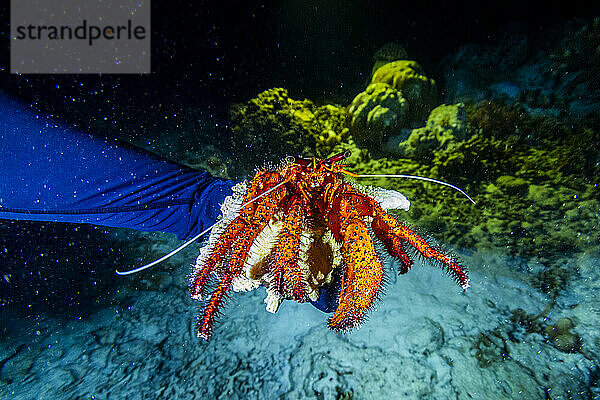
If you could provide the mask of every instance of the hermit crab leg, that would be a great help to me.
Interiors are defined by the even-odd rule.
[[[400,261],[401,265],[399,273],[402,274],[407,273],[413,265],[413,261],[406,252],[407,242],[383,229],[376,224],[371,224],[373,231],[377,237],[383,244],[388,253],[393,257]],[[347,184],[341,187],[343,195],[355,210],[364,216],[372,217],[377,214],[375,210],[380,210],[385,213],[381,206],[371,198],[367,198],[356,190],[351,186]],[[403,195],[402,200],[407,201]]]
[[[374,226],[374,232],[378,239],[381,240],[385,248],[390,255],[398,260],[401,264],[399,272],[400,274],[404,274],[408,272],[411,268],[413,264],[413,261],[407,253],[406,250],[407,243],[396,236],[387,232],[377,230]]]
[[[208,340],[212,332],[212,327],[220,306],[231,287],[232,282],[235,277],[241,274],[251,246],[256,238],[272,217],[279,204],[288,192],[283,187],[271,193],[259,202],[245,208],[239,217],[243,222],[243,232],[239,232],[239,237],[235,239],[232,248],[232,254],[227,267],[217,287],[211,296],[205,308],[203,315],[198,322],[197,327],[198,336]],[[254,198],[258,191],[271,187],[281,181],[281,176],[277,173],[258,173],[254,179],[246,197]]]
[[[464,290],[470,286],[467,274],[463,267],[456,261],[452,258],[438,251],[428,244],[427,241],[415,232],[402,225],[394,218],[388,214],[380,207],[377,204],[374,209],[375,215],[372,225],[375,232],[378,237],[382,238],[382,232],[387,232],[387,237],[394,236],[404,241],[417,250],[422,255],[427,258],[435,260],[441,263],[449,273]]]
[[[333,330],[345,331],[357,327],[362,321],[366,312],[379,293],[384,272],[381,263],[374,250],[373,244],[366,225],[361,219],[356,218],[350,221],[344,233],[344,238],[342,246],[342,252],[346,267],[342,280],[338,307],[333,316],[328,322],[328,326]]]
[[[216,265],[220,263],[225,255],[230,249],[245,227],[245,223],[242,218],[238,217],[228,225],[220,235],[218,240],[214,245],[202,268],[194,276],[190,291],[191,291],[191,297],[197,299],[202,299],[202,295],[208,278]]]
[[[202,318],[198,321],[197,328],[198,337],[208,340],[212,333],[212,327],[219,308],[226,294],[229,290],[234,277],[240,274],[243,268],[247,254],[252,243],[260,231],[260,225],[251,224],[244,229],[245,234],[233,244],[233,253],[228,267],[225,273],[214,292],[212,294],[206,306]]]
[[[192,281],[191,290],[191,297],[200,300],[207,280],[216,265],[222,262],[223,257],[232,247],[234,242],[240,235],[245,225],[244,219],[238,215],[219,235],[219,240],[215,242],[209,253],[203,261],[204,264],[201,269],[196,271]],[[263,177],[267,174],[263,172],[256,175],[251,186],[245,195],[241,208],[249,215],[255,210],[256,206],[252,203],[267,195],[281,186],[286,182],[281,182],[260,194],[258,194],[260,187],[263,183]],[[276,180],[279,174],[274,174]]]
[[[292,203],[284,218],[284,224],[272,253],[274,255],[270,261],[271,267],[274,272],[274,280],[273,284],[274,288],[277,292],[282,293],[288,288],[283,286],[285,282],[290,288],[293,296],[295,300],[301,302],[306,301],[306,291],[301,270],[298,265],[301,242],[302,229],[305,224],[305,219],[306,205],[297,197]]]

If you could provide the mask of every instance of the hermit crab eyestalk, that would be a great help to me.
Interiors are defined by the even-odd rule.
[[[287,158],[286,156],[286,161],[291,160],[291,161],[293,164],[297,164],[304,167],[308,166],[313,162],[312,159],[309,159],[303,158],[299,156],[288,156]]]
[[[329,164],[333,164],[347,158],[351,155],[351,152],[349,150],[345,150],[347,151],[342,152],[331,157],[325,160],[325,163]]]

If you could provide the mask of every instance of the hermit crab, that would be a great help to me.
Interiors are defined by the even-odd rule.
[[[295,157],[287,160],[278,166],[257,171],[251,181],[238,184],[222,206],[222,217],[212,229],[206,246],[201,249],[191,277],[191,294],[193,298],[206,301],[197,325],[197,335],[207,340],[211,335],[217,314],[231,291],[249,291],[262,285],[267,287],[267,311],[275,312],[283,300],[288,299],[303,302],[316,299],[322,286],[330,283],[335,273],[340,278],[337,308],[327,323],[330,328],[337,331],[346,331],[360,325],[381,290],[384,273],[379,247],[399,261],[400,273],[405,273],[411,268],[412,260],[408,253],[414,252],[441,265],[464,290],[470,285],[467,273],[456,259],[439,251],[420,235],[406,227],[387,212],[386,208],[407,208],[409,203],[402,195],[396,192],[364,187],[349,182],[345,176],[356,176],[337,163],[348,157],[348,153],[341,153],[324,160]]]

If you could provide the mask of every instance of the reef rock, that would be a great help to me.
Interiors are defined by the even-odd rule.
[[[467,128],[465,106],[461,103],[451,105],[441,105],[432,110],[424,127],[410,130],[403,135],[390,138],[385,146],[386,151],[397,153],[405,157],[411,157],[420,158],[432,153],[433,151],[447,148],[450,144],[465,140],[467,136]]]
[[[352,118],[352,134],[357,144],[362,147],[376,152],[381,151],[383,143],[387,141],[389,137],[399,134],[401,129],[418,126],[424,122],[427,116],[437,103],[438,97],[434,80],[426,77],[418,63],[410,60],[398,60],[390,62],[384,62],[391,58],[406,57],[406,52],[398,44],[388,44],[377,52],[371,82],[364,91],[356,96],[349,107],[348,112]]]
[[[409,57],[406,51],[400,44],[394,42],[390,42],[385,44],[380,48],[378,49],[373,58],[374,64],[371,74],[371,78],[377,70],[384,65],[391,62],[399,60],[405,60]]]
[[[408,60],[400,60],[388,63],[375,70],[370,83],[385,83],[400,91],[409,104],[408,117],[408,123],[419,123],[423,121],[438,102],[438,96],[435,81],[425,76],[421,67],[416,61]]]
[[[405,125],[408,108],[408,102],[402,95],[402,93],[385,83],[373,83],[368,86],[365,91],[356,96],[349,107],[348,111],[352,118],[351,124],[352,128],[352,134],[357,144],[362,147],[377,149],[381,148],[383,138],[387,135],[398,131]]]
[[[345,108],[333,105],[317,106],[310,100],[294,100],[290,98],[286,89],[280,88],[273,88],[260,93],[257,97],[244,104],[236,104],[230,108],[230,117],[232,128],[234,150],[239,164],[245,167],[262,165],[266,162],[277,162],[287,155],[298,155],[324,157],[330,153],[335,145],[339,144],[348,136],[347,117]]]
[[[445,101],[452,102],[477,102],[489,98],[490,90],[502,95],[508,95],[505,90],[496,91],[489,87],[495,83],[502,83],[505,88],[507,82],[519,86],[515,80],[518,71],[527,58],[529,43],[526,30],[520,25],[513,25],[511,29],[498,33],[498,38],[494,44],[481,45],[472,43],[462,46],[454,56],[446,58],[443,62],[445,69]],[[518,90],[520,89],[516,88],[509,91]]]

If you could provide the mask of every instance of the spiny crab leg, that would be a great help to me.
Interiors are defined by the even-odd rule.
[[[270,261],[275,276],[274,283],[274,289],[281,293],[290,290],[293,297],[296,301],[302,302],[306,301],[307,294],[300,268],[298,266],[302,230],[305,224],[305,218],[306,206],[302,200],[298,199],[292,203],[283,220],[284,225],[279,235],[276,246],[273,251],[274,256]]]
[[[374,229],[374,233],[376,234],[377,238],[381,240],[385,248],[390,255],[395,258],[400,262],[400,267],[399,274],[404,274],[408,272],[411,268],[413,264],[413,261],[407,253],[406,251],[407,243],[398,237],[388,232],[382,231],[378,231]]]
[[[204,250],[209,252],[201,262],[203,263],[202,268],[196,271],[191,283],[191,297],[198,300],[202,300],[203,292],[207,281],[216,266],[222,262],[223,258],[232,247],[236,239],[239,238],[246,224],[244,217],[253,214],[257,206],[255,201],[277,187],[277,184],[271,188],[264,188],[265,179],[271,179],[275,180],[279,179],[279,173],[269,173],[260,171],[255,177],[250,187],[244,196],[242,206],[242,215],[237,217],[220,232],[218,240],[208,248]]]
[[[380,261],[375,251],[373,242],[364,219],[371,214],[371,201],[366,200],[364,196],[359,196],[350,185],[344,184],[337,189],[337,197],[340,201],[330,201],[333,207],[329,210],[328,217],[329,226],[333,234],[342,244],[341,252],[344,259],[345,269],[343,274],[337,308],[333,316],[328,320],[328,325],[331,329],[345,331],[360,325],[373,301],[379,293],[384,272]]]
[[[374,250],[373,244],[366,225],[361,219],[356,218],[350,221],[345,231],[342,252],[346,267],[342,280],[338,308],[328,322],[328,326],[333,330],[344,331],[357,327],[362,321],[366,313],[379,293],[384,272],[381,263]]]
[[[245,231],[246,234],[233,244],[233,252],[230,262],[224,275],[221,279],[217,287],[211,296],[206,306],[203,314],[197,324],[197,331],[198,337],[208,340],[212,333],[212,327],[220,306],[226,294],[230,289],[234,277],[240,274],[244,265],[246,256],[253,241],[259,233],[260,225],[250,224],[250,226],[246,226]]]
[[[211,250],[210,255],[204,264],[201,270],[197,272],[193,279],[191,287],[191,297],[198,300],[202,299],[205,286],[208,279],[215,266],[219,264],[225,255],[231,248],[234,242],[239,236],[241,232],[244,228],[245,224],[242,218],[238,217],[224,229],[220,236],[219,241],[215,243]]]
[[[231,285],[234,278],[242,273],[251,245],[273,216],[280,203],[287,193],[283,186],[275,191],[270,193],[259,202],[246,205],[239,218],[242,222],[243,229],[239,231],[239,236],[233,239],[231,256],[224,272],[220,278],[220,282],[208,301],[203,314],[197,325],[198,336],[206,340],[210,337],[215,318],[227,292],[231,289]],[[250,199],[255,198],[258,192],[263,192],[281,182],[281,176],[277,173],[258,173],[254,179],[246,197]]]
[[[388,214],[376,204],[374,212],[375,216],[372,225],[376,235],[381,236],[381,232],[385,232],[389,236],[394,236],[404,241],[417,250],[424,257],[440,262],[460,286],[465,290],[469,287],[469,279],[464,269],[457,261],[435,249],[427,243],[428,242],[415,232],[399,224],[397,220]]]

